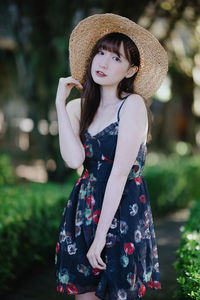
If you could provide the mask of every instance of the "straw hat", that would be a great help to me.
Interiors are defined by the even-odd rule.
[[[84,84],[84,75],[86,70],[88,58],[89,58],[92,50],[98,40],[106,34],[113,32],[119,32],[125,34],[135,42],[140,54],[140,63],[139,70],[134,81],[134,92],[146,98],[151,97],[157,91],[166,75],[168,70],[168,58],[167,53],[158,40],[146,29],[127,18],[116,14],[108,13],[103,14],[95,14],[80,21],[72,31],[69,41],[69,58],[71,75],[82,84]]]

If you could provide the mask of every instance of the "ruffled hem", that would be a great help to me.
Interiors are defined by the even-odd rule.
[[[102,285],[102,280],[97,286],[91,287],[77,287],[77,285],[69,284],[63,284],[57,285],[57,292],[64,294],[71,295],[84,294],[90,292],[95,292],[95,296],[103,300],[133,300],[138,299],[145,296],[147,291],[150,290],[159,290],[163,289],[159,281],[154,281],[151,279],[150,281],[146,283],[139,286],[138,285],[138,284],[135,285],[135,289],[131,291],[130,289],[122,288],[117,290],[117,292],[110,292],[108,282],[107,283],[105,279]]]

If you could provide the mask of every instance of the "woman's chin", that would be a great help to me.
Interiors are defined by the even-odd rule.
[[[105,83],[105,78],[102,77],[102,78],[95,76],[93,76],[93,81],[98,84],[101,85]]]

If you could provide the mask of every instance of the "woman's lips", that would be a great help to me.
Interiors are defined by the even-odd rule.
[[[107,75],[100,71],[96,71],[96,75],[100,77],[104,77],[107,76]]]

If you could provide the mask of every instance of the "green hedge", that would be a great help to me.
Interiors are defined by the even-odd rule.
[[[154,166],[145,166],[143,174],[148,186],[149,192],[150,201],[152,210],[154,216],[160,216],[176,209],[185,207],[189,202],[193,200],[198,198],[200,194],[200,157],[185,158],[181,159],[173,160],[169,158],[162,162]]]
[[[0,287],[1,295],[11,290],[14,282],[22,275],[26,268],[30,267],[32,263],[48,264],[51,259],[53,263],[57,236],[57,231],[65,203],[71,191],[73,178],[67,184],[61,185],[50,183],[41,184],[39,183],[32,183],[24,185],[14,186],[8,186],[0,187]]]
[[[176,250],[177,255],[177,259],[174,264],[177,274],[177,289],[173,295],[178,299],[200,299],[200,200],[199,198],[190,209],[190,215],[182,230],[180,245],[177,251]]]
[[[11,156],[9,154],[5,153],[1,153],[0,156],[0,186],[7,184],[11,185],[12,184],[16,184],[17,182],[17,178],[13,168],[12,169],[11,160]]]

